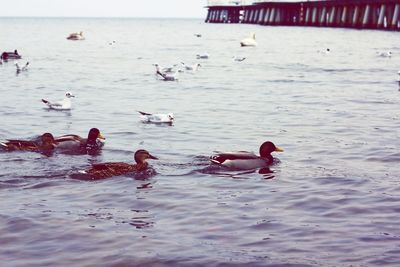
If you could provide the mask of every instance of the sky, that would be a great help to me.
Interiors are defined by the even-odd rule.
[[[39,17],[158,17],[197,18],[205,18],[207,10],[203,7],[207,5],[207,0],[0,0],[0,17],[28,16]]]

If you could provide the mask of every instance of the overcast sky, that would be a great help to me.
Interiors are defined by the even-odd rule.
[[[0,17],[11,16],[47,16],[80,17],[177,17],[204,18],[206,15],[206,9],[203,7],[208,4],[206,0],[0,0]]]

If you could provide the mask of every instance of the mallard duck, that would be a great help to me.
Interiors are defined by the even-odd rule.
[[[72,103],[71,102],[71,98],[76,97],[73,95],[69,92],[68,91],[65,95],[65,96],[64,100],[55,102],[51,102],[47,100],[43,99],[41,101],[47,105],[49,109],[62,110],[70,110],[71,108]]]
[[[13,151],[17,150],[22,151],[43,152],[47,152],[51,151],[56,147],[57,143],[51,133],[44,133],[40,138],[38,141],[16,140],[8,140],[5,142],[0,142],[0,145],[4,150],[9,151]]]
[[[112,162],[100,163],[92,164],[92,166],[89,170],[81,171],[80,173],[89,175],[93,180],[98,179],[102,179],[114,176],[122,175],[128,173],[136,172],[140,172],[146,170],[148,166],[147,159],[153,159],[157,160],[158,158],[153,156],[146,150],[141,149],[136,151],[134,157],[136,164],[130,164],[122,162]]]
[[[65,135],[54,138],[58,144],[56,148],[66,150],[82,150],[86,152],[89,151],[94,151],[99,149],[104,146],[105,139],[97,128],[91,128],[86,139],[78,135],[72,134]]]
[[[257,43],[255,39],[256,39],[255,37],[255,33],[251,33],[250,37],[248,37],[242,40],[241,41],[240,43],[242,47],[247,46],[257,46]]]
[[[273,152],[283,152],[283,149],[276,147],[272,142],[268,141],[261,145],[259,150],[260,156],[255,155],[254,153],[242,151],[238,152],[231,152],[219,153],[210,157],[210,161],[215,164],[221,165],[229,168],[236,169],[253,169],[265,167],[273,163],[273,158],[271,154]]]

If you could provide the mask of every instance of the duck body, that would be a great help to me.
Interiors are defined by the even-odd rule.
[[[49,109],[60,110],[70,110],[72,105],[71,98],[75,97],[75,96],[68,92],[67,92],[64,99],[61,101],[51,102],[47,100],[43,99],[42,100],[43,103],[46,104]]]
[[[240,45],[243,47],[248,46],[252,47],[250,46],[257,46],[257,43],[255,39],[255,34],[253,33],[252,32],[251,36],[242,40],[241,39]]]
[[[260,156],[258,156],[253,153],[244,151],[234,152],[225,152],[216,154],[211,156],[210,159],[211,163],[226,167],[231,169],[235,169],[244,170],[261,168],[266,167],[274,163],[274,159],[271,154],[274,151],[282,153],[283,149],[276,147],[272,142],[268,141],[263,143],[260,147]]]
[[[18,53],[16,49],[14,52],[3,52],[0,57],[2,60],[7,61],[10,59],[21,59],[21,57]]]
[[[0,147],[7,151],[20,151],[43,152],[49,152],[53,151],[57,144],[52,134],[48,133],[44,133],[37,141],[19,140],[8,140],[4,142],[0,142]]]
[[[140,118],[142,122],[147,123],[173,123],[174,121],[174,117],[173,113],[163,114],[152,114],[139,111],[138,111],[140,114]]]
[[[112,162],[100,163],[92,164],[91,169],[86,170],[79,173],[88,175],[91,179],[95,180],[108,178],[113,176],[117,176],[129,173],[135,173],[143,171],[148,168],[148,164],[145,159],[158,159],[150,154],[148,151],[142,149],[135,151],[135,157],[136,164],[130,164],[122,162]]]
[[[78,135],[72,134],[64,135],[56,137],[55,140],[57,143],[57,149],[75,151],[84,153],[94,151],[100,150],[104,145],[105,139],[97,128],[91,128],[86,139]]]

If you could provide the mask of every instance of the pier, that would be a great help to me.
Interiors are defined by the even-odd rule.
[[[399,17],[400,9],[400,0],[328,0],[324,1],[300,1],[296,2],[260,1],[256,1],[251,4],[244,4],[241,2],[209,1],[206,22],[211,23],[241,23],[265,25],[278,26],[303,26],[326,27],[339,27],[346,28],[387,30],[400,31],[400,25]]]

